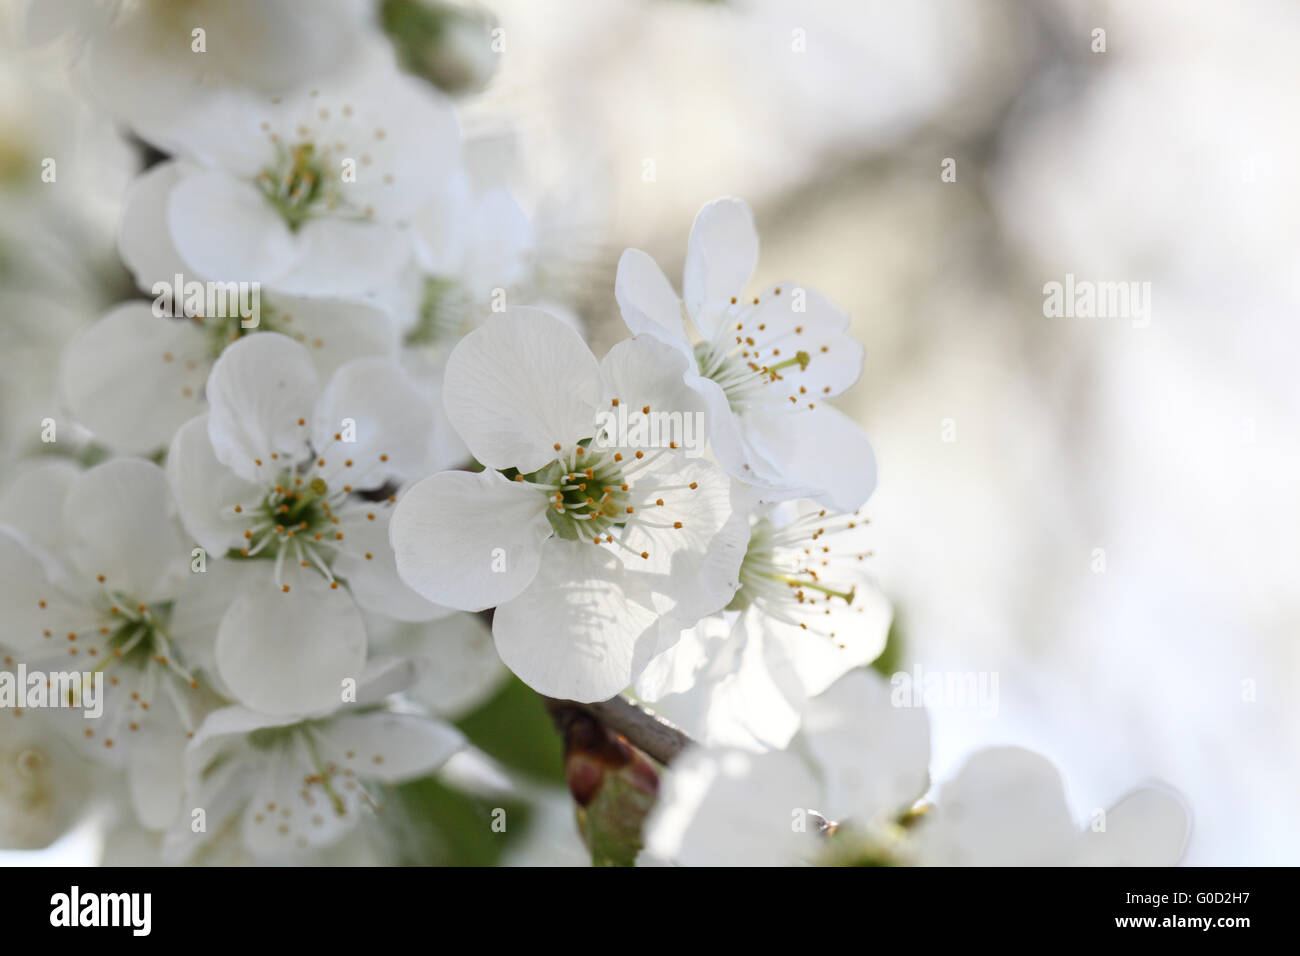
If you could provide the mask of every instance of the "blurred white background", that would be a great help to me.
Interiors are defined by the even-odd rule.
[[[715,195],[737,194],[754,204],[763,245],[759,280],[799,279],[849,308],[869,355],[864,379],[843,404],[873,436],[880,464],[880,488],[867,509],[877,530],[876,569],[899,610],[905,668],[998,673],[998,715],[944,708],[933,712],[936,777],[950,773],[973,747],[1012,742],[1045,751],[1060,767],[1081,820],[1140,780],[1159,777],[1183,791],[1195,816],[1187,863],[1294,864],[1300,857],[1300,830],[1291,817],[1300,785],[1300,415],[1300,190],[1297,185],[1300,7],[1291,2],[1211,3],[730,2],[496,3],[507,45],[501,73],[480,106],[521,125],[520,154],[543,182],[581,173],[582,195],[571,198],[606,250],[590,272],[600,280],[585,308],[599,346],[623,335],[612,302],[613,261],[625,245],[641,246],[678,271],[693,212]],[[1045,318],[1043,285],[1071,274],[1092,281],[1150,282],[1150,325],[1123,318]],[[943,159],[956,159],[957,182],[940,181]],[[1094,52],[1094,29],[1105,30],[1105,52]]]

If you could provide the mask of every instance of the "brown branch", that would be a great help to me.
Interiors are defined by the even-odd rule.
[[[625,737],[627,741],[660,763],[668,764],[694,741],[674,725],[640,705],[620,695],[607,701],[592,703],[583,703],[545,698],[548,709],[557,722],[562,721],[564,712],[580,712],[590,715],[606,727]]]

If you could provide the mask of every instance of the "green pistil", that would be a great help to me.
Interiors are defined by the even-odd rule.
[[[315,535],[328,533],[333,538],[333,515],[328,502],[328,485],[321,477],[315,477],[306,485],[297,485],[291,471],[280,475],[277,484],[248,515],[248,524],[253,533],[240,548],[232,549],[226,557],[254,559],[276,558],[293,537],[301,538],[304,548],[311,543]],[[262,546],[258,545],[268,536],[272,538]]]
[[[465,297],[458,284],[454,280],[430,276],[425,279],[419,314],[416,323],[405,335],[404,341],[407,346],[432,346],[455,343],[467,330],[469,325],[468,306]]]
[[[903,831],[897,827],[887,825],[869,833],[861,832],[852,826],[833,825],[822,833],[826,842],[817,864],[823,866],[852,867],[892,867],[906,865]]]
[[[316,773],[304,782],[309,785],[319,783],[330,801],[336,813],[341,816],[346,813],[346,804],[331,782],[331,770],[325,766],[312,733],[312,723],[305,722],[286,726],[260,728],[248,733],[247,740],[250,746],[262,752],[288,747],[295,738],[300,737],[305,745]]]
[[[248,742],[255,750],[270,750],[291,739],[299,729],[295,726],[276,726],[255,729],[248,734]]]
[[[261,331],[271,331],[284,333],[293,337],[294,333],[280,317],[274,308],[265,302],[260,302],[258,310],[258,324],[250,328],[243,327],[244,318],[237,313],[224,315],[196,317],[196,321],[207,336],[209,352],[214,358],[218,357],[227,346],[248,334]]]
[[[847,604],[851,604],[854,598],[856,589],[852,588],[847,592],[836,590],[812,580],[786,574],[768,575],[772,579],[786,582],[790,587],[802,589],[806,588],[819,591],[829,596],[842,598]]]
[[[21,184],[26,176],[31,172],[34,166],[39,169],[39,163],[33,163],[30,154],[25,150],[13,138],[0,138],[0,184],[9,185]]]
[[[790,367],[797,364],[801,369],[805,369],[809,363],[810,357],[808,353],[804,351],[798,351],[794,357],[773,365],[765,366],[765,373],[772,378],[776,378],[775,373],[784,368]]]
[[[553,529],[558,536],[570,540],[589,540],[626,524],[633,514],[623,472],[623,463],[615,458],[615,453],[591,449],[589,441],[580,444],[584,454],[574,456],[572,467],[568,462],[555,461],[533,474],[524,476],[525,481],[558,489],[546,491],[549,504],[547,515]]]
[[[334,788],[331,781],[331,772],[324,765],[315,742],[310,733],[306,733],[305,737],[314,767],[317,774],[307,782],[312,783],[319,783],[331,802],[337,815],[342,817],[346,812],[346,803]]]
[[[751,347],[727,354],[716,352],[709,343],[700,343],[695,348],[697,366],[701,375],[717,383],[723,390],[733,408],[739,407],[754,397],[755,390],[767,384],[781,379],[780,371],[796,366],[805,371],[812,358],[808,352],[800,350],[793,357],[768,365],[761,365],[757,359],[759,349]]]
[[[323,515],[323,510],[318,500],[327,494],[328,488],[326,482],[319,477],[315,477],[303,491],[290,493],[285,501],[290,502],[288,512],[284,514],[285,521],[281,522],[287,526],[296,526],[306,521],[309,528],[314,525],[320,523],[318,519]]]
[[[170,614],[170,603],[149,606],[145,611],[125,610],[121,608],[135,607],[123,599],[113,617],[122,619],[122,623],[107,637],[106,648],[108,654],[100,666],[100,670],[114,663],[134,667],[144,667],[162,651],[166,649],[167,644],[162,630]]]
[[[821,583],[808,571],[791,573],[777,561],[773,540],[774,530],[768,520],[764,519],[755,523],[739,573],[740,587],[726,608],[730,610],[744,610],[755,600],[770,595],[768,582],[775,582],[794,592],[806,589],[818,591],[830,597],[837,597],[852,605],[857,588],[842,591]]]
[[[288,149],[281,149],[275,165],[264,170],[255,181],[269,203],[279,212],[291,229],[295,231],[317,211],[319,205],[327,201],[323,163],[313,143],[302,143]]]

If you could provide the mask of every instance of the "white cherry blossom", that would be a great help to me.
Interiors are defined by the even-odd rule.
[[[459,133],[452,108],[425,85],[379,61],[366,61],[335,81],[281,98],[268,99],[230,92],[216,93],[171,126],[164,147],[178,157],[172,182],[163,177],[148,201],[162,206],[169,239],[190,273],[218,282],[259,282],[268,290],[292,295],[351,296],[376,293],[395,279],[414,253],[409,217],[432,197],[437,184],[457,166]]]
[[[140,289],[153,296],[163,287],[172,300],[173,315],[156,315],[153,304],[135,300],[118,304],[70,341],[63,353],[59,376],[60,390],[74,416],[102,443],[124,453],[147,453],[166,447],[179,427],[204,408],[203,388],[215,360],[229,343],[258,332],[280,332],[306,345],[321,378],[328,378],[343,362],[368,356],[397,357],[399,348],[398,328],[378,305],[357,300],[257,293],[255,317],[251,322],[237,311],[237,289],[225,290],[215,304],[227,303],[226,311],[206,315],[208,303],[185,302],[184,289],[176,289],[177,280],[206,290],[207,277],[189,272],[169,236],[166,223],[166,197],[183,176],[181,163],[164,161],[141,175],[127,190],[117,247]]]
[[[598,413],[624,404],[638,413],[699,408],[680,381],[686,360],[677,352],[647,337],[620,342],[599,365],[581,338],[561,320],[538,310],[513,308],[462,339],[448,360],[444,394],[449,418],[485,472],[442,472],[418,483],[400,499],[390,532],[400,575],[409,586],[429,600],[467,610],[495,607],[494,637],[504,662],[523,680],[544,694],[588,701],[608,698],[631,683],[652,657],[677,638],[679,629],[724,606],[734,593],[745,534],[743,515],[735,519],[730,482],[720,469],[677,446],[633,447],[607,435]]]
[[[283,716],[323,713],[340,704],[343,681],[357,679],[366,659],[367,640],[361,608],[404,620],[427,620],[448,612],[423,600],[398,580],[386,538],[393,495],[383,489],[423,456],[431,421],[399,365],[380,359],[361,359],[342,365],[322,390],[306,347],[280,334],[267,333],[247,337],[228,347],[214,365],[206,387],[210,410],[180,427],[168,453],[167,468],[185,526],[207,553],[218,575],[210,579],[211,597],[195,599],[220,615],[214,650],[215,671],[236,700],[270,715]]]
[[[749,208],[737,199],[718,199],[701,208],[690,233],[680,299],[654,260],[641,250],[627,249],[619,263],[615,290],[624,321],[632,333],[650,335],[677,349],[691,361],[683,379],[708,405],[711,449],[729,473],[740,480],[791,496],[816,495],[838,509],[851,510],[861,506],[875,487],[875,460],[869,441],[854,422],[827,402],[857,382],[863,363],[863,349],[849,334],[849,316],[817,292],[792,282],[778,283],[753,296],[745,293],[758,259],[758,238]]]
[[[491,628],[481,615],[457,612],[428,622],[400,621],[376,615],[367,615],[366,624],[373,653],[388,654],[413,665],[412,684],[404,690],[404,697],[430,713],[448,718],[460,717],[488,699],[502,684],[508,674],[493,644]]]
[[[28,44],[44,44],[61,37],[71,45],[77,73],[87,91],[110,112],[147,138],[165,139],[169,126],[216,90],[245,89],[269,95],[283,94],[332,71],[338,62],[355,55],[368,5],[362,0],[190,0],[182,5],[165,0],[23,0],[19,25],[20,35]]]
[[[94,758],[126,768],[135,812],[144,826],[161,827],[172,821],[179,795],[179,755],[212,702],[175,635],[193,625],[179,599],[194,583],[190,568],[191,547],[175,515],[164,471],[148,461],[115,459],[80,473],[57,463],[30,470],[6,492],[0,512],[11,518],[19,501],[31,510],[17,525],[0,526],[0,561],[6,582],[0,611],[6,620],[6,644],[31,667],[44,672],[72,671],[97,675],[104,703],[102,716],[87,719],[80,710],[67,712],[66,729]]]
[[[94,764],[89,763],[66,739],[46,713],[17,709],[2,709],[0,713],[0,850],[35,850],[49,845],[73,825],[86,808],[100,781]],[[0,648],[0,657],[6,669],[14,667],[14,659]]]
[[[1050,865],[1171,866],[1180,861],[1188,838],[1189,816],[1180,796],[1163,785],[1148,785],[1131,790],[1113,806],[1080,825],[1068,801],[1059,772],[1047,758],[1021,747],[990,747],[972,754],[954,777],[941,785],[931,808],[916,827],[915,859],[923,865],[1036,866]]]
[[[747,749],[784,748],[797,730],[807,699],[820,694],[851,669],[871,663],[884,649],[892,612],[867,569],[871,555],[867,520],[855,514],[835,515],[807,500],[759,510],[751,520],[750,541],[739,573],[740,587],[727,610],[688,629],[674,646],[653,660],[636,684],[637,693],[702,744]]]
[[[975,752],[955,777],[940,786],[932,802],[920,802],[929,788],[929,726],[924,710],[893,705],[889,683],[869,670],[855,670],[807,703],[800,732],[788,749],[755,754],[727,748],[693,747],[675,761],[664,781],[660,801],[647,822],[646,849],[650,856],[687,865],[1175,865],[1183,855],[1189,821],[1181,798],[1164,787],[1146,786],[1131,792],[1104,815],[1104,828],[1079,825],[1066,801],[1059,774],[1046,758],[1018,747],[995,747]]]
[[[693,747],[674,762],[664,779],[659,803],[646,824],[646,850],[653,856],[687,865],[791,865],[816,863],[830,855],[823,831],[830,824],[851,821],[858,830],[880,840],[928,787],[929,730],[924,711],[891,707],[888,684],[873,672],[858,669],[844,676],[822,695],[807,703],[800,735],[788,750],[772,750],[757,754],[730,748]]]
[[[266,716],[241,707],[228,707],[210,714],[184,752],[185,805],[177,825],[169,831],[163,846],[164,860],[183,863],[219,835],[231,838],[255,857],[284,859],[337,844],[356,828],[364,814],[382,805],[378,787],[426,775],[441,766],[464,742],[460,734],[448,725],[421,716],[362,707],[314,720]],[[202,812],[205,826],[196,832],[192,824],[195,812]]]

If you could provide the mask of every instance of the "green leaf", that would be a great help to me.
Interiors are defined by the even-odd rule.
[[[435,777],[426,777],[392,788],[386,821],[401,865],[492,866],[500,863],[507,848],[527,830],[531,809],[524,803],[470,795],[450,787]]]
[[[562,743],[538,694],[513,676],[495,696],[476,710],[456,722],[458,727],[474,745],[499,761],[540,781],[564,783]]]

